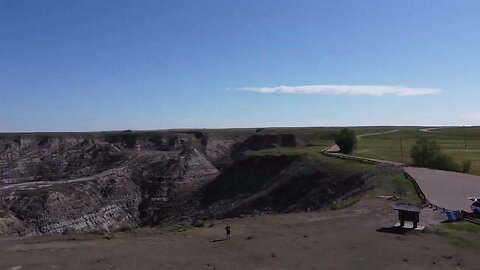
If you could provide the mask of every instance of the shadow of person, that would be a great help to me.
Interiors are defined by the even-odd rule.
[[[394,234],[399,235],[405,235],[407,232],[413,230],[409,228],[399,227],[394,226],[392,227],[383,227],[379,229],[375,230],[378,232]]]
[[[210,240],[210,242],[219,242],[228,240],[228,238],[224,238],[222,239],[218,239]]]

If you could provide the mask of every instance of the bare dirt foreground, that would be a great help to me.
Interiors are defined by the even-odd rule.
[[[193,228],[183,232],[173,228],[153,229],[143,229],[110,235],[107,239],[94,235],[87,235],[52,237],[45,236],[32,238],[0,238],[0,269],[478,269],[480,259],[474,251],[466,250],[459,250],[433,231],[433,227],[429,226],[430,230],[422,233],[411,233],[406,235],[378,232],[382,227],[389,227],[396,222],[396,214],[390,207],[391,201],[369,197],[350,207],[342,210],[332,211],[271,215],[216,221],[212,227]],[[438,222],[438,212],[422,213],[421,219],[428,224]],[[226,222],[232,226],[233,239],[226,241],[210,242],[224,238],[224,228]]]

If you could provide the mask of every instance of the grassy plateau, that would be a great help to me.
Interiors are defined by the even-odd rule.
[[[409,163],[411,163],[410,150],[417,140],[421,138],[425,138],[437,141],[443,152],[451,156],[456,161],[461,164],[466,160],[471,160],[472,163],[470,173],[480,175],[480,127],[451,127],[431,130],[426,132],[417,127],[392,127],[391,130],[398,130],[397,132],[361,137],[358,140],[357,148],[352,155]]]

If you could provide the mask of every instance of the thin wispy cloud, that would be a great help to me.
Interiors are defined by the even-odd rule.
[[[305,85],[303,86],[287,86],[265,87],[247,87],[237,88],[241,91],[247,91],[268,94],[311,94],[334,95],[364,95],[381,96],[385,95],[408,96],[412,96],[429,95],[439,93],[443,90],[435,88],[423,88],[400,86],[378,85]]]
[[[472,112],[470,113],[465,113],[461,115],[462,118],[467,119],[480,120],[480,112]]]

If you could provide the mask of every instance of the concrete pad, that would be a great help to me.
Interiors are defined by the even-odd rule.
[[[417,231],[422,231],[424,230],[426,226],[418,224],[417,226],[418,227],[414,229],[413,226],[413,222],[411,222],[405,221],[405,223],[403,227],[401,228],[409,229],[413,229]],[[400,224],[400,222],[398,222],[393,226],[396,227],[401,227]]]
[[[463,210],[469,212],[471,211],[471,201],[467,198],[480,196],[480,176],[437,170],[423,168],[409,167],[405,167],[404,169],[406,173],[413,177],[425,195],[428,201],[437,206],[449,210]]]

